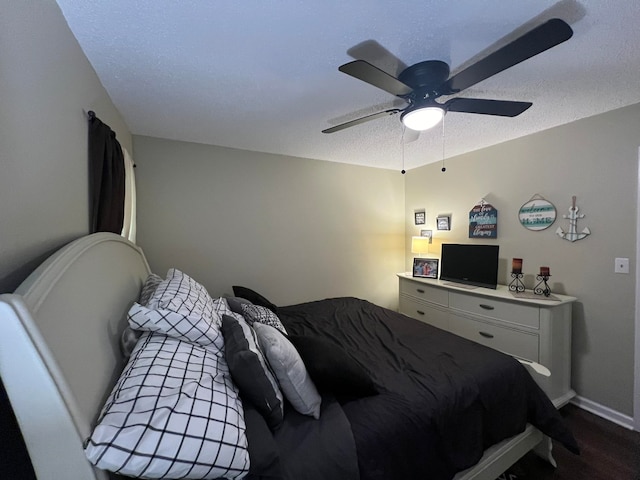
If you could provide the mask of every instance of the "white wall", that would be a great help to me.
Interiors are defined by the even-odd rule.
[[[282,305],[336,296],[357,296],[388,307],[397,308],[397,272],[404,269],[404,178],[398,172],[138,136],[134,136],[138,197],[138,242],[144,249],[153,270],[162,275],[172,266],[181,268],[200,281],[215,295],[231,292],[231,285],[243,285],[255,289],[277,304]]]
[[[434,230],[436,251],[442,242],[493,243],[500,245],[500,263],[499,282],[506,283],[512,257],[523,258],[528,288],[533,286],[534,275],[542,264],[550,266],[552,275],[551,286],[554,291],[579,297],[573,312],[573,386],[579,395],[628,416],[633,415],[635,285],[637,156],[640,143],[640,104],[586,119],[447,160],[447,171],[442,174],[439,163],[409,171],[406,176],[406,245],[409,253],[409,239],[421,229],[413,224],[414,209],[426,208],[430,228]],[[551,228],[538,232],[530,231],[519,225],[518,209],[536,193],[555,204],[559,216]],[[498,238],[494,240],[472,240],[468,238],[468,213],[481,197],[498,209]],[[585,239],[572,243],[560,238],[554,231],[559,227],[568,230],[568,222],[561,216],[568,213],[572,195],[576,195],[579,212],[586,216],[578,222],[578,231],[588,226],[593,234]],[[452,213],[452,230],[448,232],[436,231],[434,218],[441,213]],[[629,275],[614,274],[615,257],[629,257],[632,270]],[[410,266],[411,256],[406,255],[406,268]]]
[[[131,136],[68,27],[56,2],[52,0],[0,0],[0,292],[12,291],[50,253],[69,241],[89,232],[88,204],[87,121],[85,110],[92,109],[117,132],[118,138],[125,147],[131,148]]]

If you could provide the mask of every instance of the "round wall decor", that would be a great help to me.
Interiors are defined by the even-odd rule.
[[[539,195],[536,194],[520,208],[518,216],[522,226],[530,230],[538,231],[543,230],[551,226],[554,222],[556,218],[556,209],[554,205]]]

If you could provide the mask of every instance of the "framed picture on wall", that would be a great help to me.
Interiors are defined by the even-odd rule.
[[[431,244],[432,243],[433,233],[432,235],[432,230],[428,230],[422,229],[424,230],[420,230],[420,235],[421,237],[425,237],[429,239],[429,243]]]
[[[439,260],[430,258],[414,258],[413,263],[413,277],[431,278],[436,279],[438,278],[438,272]]]
[[[424,211],[415,211],[414,214],[415,225],[424,225],[426,222],[426,212]]]
[[[440,230],[450,230],[450,217],[448,216],[438,216],[437,219],[437,229]]]

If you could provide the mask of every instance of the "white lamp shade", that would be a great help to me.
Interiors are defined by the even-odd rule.
[[[414,236],[412,238],[411,249],[412,253],[419,254],[424,254],[429,252],[429,237]]]
[[[430,106],[428,107],[418,108],[404,113],[401,119],[403,123],[407,128],[418,131],[428,130],[438,124],[443,119],[445,111],[439,107]]]

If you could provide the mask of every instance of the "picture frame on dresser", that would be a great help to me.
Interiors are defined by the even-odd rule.
[[[432,258],[414,258],[413,263],[413,277],[438,279],[438,274],[439,260]]]

